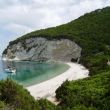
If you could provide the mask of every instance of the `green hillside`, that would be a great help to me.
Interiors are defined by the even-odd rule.
[[[21,37],[14,41],[10,42],[10,46],[11,45],[18,42],[19,41],[23,42],[24,47],[25,45],[25,44],[24,40],[29,38],[38,37],[45,37],[51,40],[52,39],[59,39],[63,38],[66,39],[66,38],[70,39],[74,41],[83,48],[82,53],[81,61],[80,63],[84,64],[86,67],[90,69],[90,73],[91,75],[95,74],[97,69],[100,70],[101,70],[100,65],[100,61],[92,62],[91,59],[92,61],[94,57],[98,58],[99,57],[105,62],[109,59],[110,53],[110,16],[110,7],[105,7],[107,8],[97,10],[90,13],[88,13],[83,16],[82,16],[75,20],[63,25],[51,28],[35,31],[25,35]],[[5,49],[4,54],[6,51]],[[97,65],[96,67],[94,66]],[[103,64],[105,65],[105,63]]]
[[[17,83],[8,79],[4,81],[0,81],[0,110],[58,110],[56,109],[60,107],[57,107],[53,104],[46,100],[42,100],[44,99],[36,101],[30,94],[28,91],[23,88],[24,87],[17,84]]]
[[[45,37],[48,39],[57,39],[66,38],[70,39],[74,41],[81,46],[83,50],[82,52],[82,56],[80,62],[90,70],[90,73],[91,77],[89,78],[84,79],[76,81],[70,81],[72,82],[67,81],[59,87],[56,91],[56,98],[61,102],[57,107],[46,100],[35,101],[26,90],[25,90],[20,86],[19,86],[13,82],[8,81],[10,80],[0,82],[0,100],[3,102],[0,102],[0,106],[4,107],[4,105],[9,106],[14,108],[18,108],[17,110],[110,110],[110,65],[107,65],[107,62],[110,58],[110,7],[106,7],[106,8],[100,10],[100,9],[84,15],[77,19],[66,24],[52,28],[45,29],[33,32],[25,35],[21,37],[14,41],[10,42],[10,46],[11,45],[18,42],[19,41],[23,42],[23,43],[25,47],[25,43],[24,40],[29,38],[36,37]],[[10,94],[15,97],[11,98],[9,94]],[[5,49],[4,54],[6,51]],[[18,105],[17,104],[19,104],[19,108]]]
[[[110,38],[109,40],[110,32],[110,28],[107,27],[110,27],[110,7],[107,7],[101,10],[97,10],[93,12],[86,14],[75,20],[63,25],[51,28],[41,30],[32,32],[23,36],[12,42],[9,43],[12,44],[16,42],[21,41],[28,38],[37,37],[41,36],[50,39],[57,38],[55,39],[66,38],[73,40],[79,44],[83,49],[83,53],[81,53],[85,55],[92,54],[93,54],[104,51],[110,46]]]
[[[72,82],[67,81],[60,87],[57,89],[56,94],[57,99],[61,100],[61,102],[60,106],[62,106],[62,107],[67,109],[68,108],[70,110],[110,110],[110,69],[109,67],[109,71],[107,71],[95,76],[93,76],[89,78],[83,79],[85,80],[71,81]]]

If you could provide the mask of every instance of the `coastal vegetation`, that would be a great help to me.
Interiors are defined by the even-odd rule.
[[[86,66],[91,70],[91,69],[93,66],[95,62],[95,59],[94,62],[91,62],[91,59],[97,56],[98,59],[98,56],[102,59],[105,55],[105,58],[103,58],[107,61],[110,54],[110,38],[109,40],[110,32],[110,28],[107,27],[110,27],[110,7],[107,7],[103,9],[99,9],[90,13],[88,13],[82,16],[75,20],[63,25],[51,28],[45,29],[43,29],[29,33],[21,37],[20,37],[14,41],[10,42],[9,46],[10,45],[16,44],[18,42],[22,42],[22,43],[25,49],[26,48],[25,41],[27,39],[37,37],[44,37],[51,40],[52,39],[60,39],[64,38],[65,39],[69,39],[75,41],[82,49],[82,53],[80,63],[84,64]],[[99,71],[100,65],[101,64],[97,65],[96,69],[93,70],[94,73],[90,72],[93,73],[90,75],[97,73],[97,68]],[[7,49],[6,49],[3,54],[5,54],[7,51]],[[89,67],[88,65],[89,63]],[[102,55],[102,58],[101,57]],[[92,67],[91,66],[92,64]]]
[[[9,79],[5,80],[1,80],[0,83],[0,110],[61,110],[60,107],[55,106],[55,105],[48,101],[44,99],[41,99],[37,101],[33,98],[27,90],[22,87],[24,86],[19,85],[15,82]]]
[[[73,81],[69,82],[69,81],[64,82],[61,87],[59,87],[56,91],[56,95],[57,99],[59,99],[61,101],[60,106],[64,106],[63,107],[71,110],[75,110],[73,109],[75,108],[79,108],[78,110],[81,110],[84,106],[87,109],[84,109],[84,110],[88,109],[87,110],[91,109],[89,110],[110,110],[110,88],[109,90],[110,84],[110,69],[109,67],[109,71],[106,71],[94,76],[87,78],[83,80]],[[78,109],[75,109],[76,110]]]
[[[75,41],[78,45],[82,47],[82,55],[79,62],[89,69],[91,77],[82,80],[74,81],[65,81],[56,91],[56,97],[60,102],[60,103],[57,107],[46,100],[43,100],[35,101],[26,90],[23,89],[23,87],[18,85],[14,82],[9,80],[3,81],[0,82],[0,107],[9,106],[14,108],[18,110],[110,110],[110,67],[107,63],[110,58],[110,7],[105,7],[107,8],[100,9],[84,15],[75,20],[63,25],[52,28],[44,29],[37,31],[32,32],[21,37],[14,41],[10,42],[10,46],[18,42],[23,42],[24,47],[26,48],[25,45],[25,40],[30,38],[37,37],[45,37],[50,40],[53,39],[69,39]],[[3,52],[6,53],[7,49]]]

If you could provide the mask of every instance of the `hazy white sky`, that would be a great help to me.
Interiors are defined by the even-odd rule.
[[[22,35],[28,32],[39,29],[44,28],[50,27],[66,23],[77,18],[85,13],[92,11],[96,9],[101,8],[108,6],[110,6],[110,0],[0,0],[0,55],[4,49],[8,44],[9,41],[13,40]]]

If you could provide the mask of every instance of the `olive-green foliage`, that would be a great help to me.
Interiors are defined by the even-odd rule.
[[[83,105],[79,104],[80,105],[77,105],[74,107],[69,110],[98,110],[94,107],[87,107]]]
[[[61,102],[61,106],[68,107],[71,109],[77,106],[78,104],[80,108],[80,105],[82,105],[86,107],[92,107],[96,108],[92,110],[109,110],[110,110],[110,87],[109,89],[110,85],[110,67],[109,70],[106,72],[104,72],[100,74],[93,76],[92,76],[89,78],[87,78],[83,80],[73,81],[71,82],[67,81],[60,87],[56,90],[56,94],[57,100],[58,98]],[[88,108],[87,110],[89,110]],[[93,109],[89,109],[91,110]]]
[[[50,102],[46,100],[41,99],[41,100],[36,101],[30,94],[27,90],[22,87],[24,86],[19,85],[15,82],[9,79],[5,80],[0,81],[0,110],[61,110],[60,107],[55,106],[55,105]]]
[[[6,108],[6,106],[4,102],[0,101],[0,110],[2,110]]]
[[[96,55],[89,56],[83,57],[82,57],[80,61],[85,67],[89,69],[90,73],[89,75],[93,75],[98,74],[104,71],[108,68],[107,61],[108,63],[108,59],[110,59],[110,56],[102,54],[98,54]]]
[[[55,105],[48,101],[44,99],[42,99],[37,102],[39,102],[40,110],[57,110],[57,107]]]
[[[0,81],[0,95],[1,93],[0,98],[0,100],[5,102],[5,103],[10,105],[14,107],[14,108],[18,108],[22,110],[38,110],[38,104],[34,99],[29,93],[27,90],[23,89],[23,87],[12,81],[8,79],[4,81]]]

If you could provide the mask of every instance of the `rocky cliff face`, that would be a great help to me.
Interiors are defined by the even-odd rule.
[[[56,40],[58,39],[49,40],[45,38],[39,37],[35,38],[27,39],[25,41],[19,42],[15,44],[11,45],[10,44],[6,50],[5,54],[3,54],[3,57],[9,59],[13,59],[26,60],[43,61],[53,60],[58,61],[71,61],[71,59],[76,59],[80,57],[81,55],[81,49],[82,51],[81,47],[80,47],[74,42],[70,40],[66,39]]]

